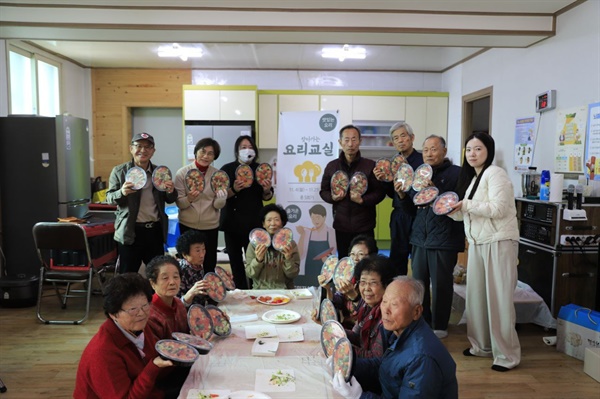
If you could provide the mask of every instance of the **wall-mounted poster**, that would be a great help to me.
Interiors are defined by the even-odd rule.
[[[557,128],[555,146],[555,168],[554,172],[573,173],[584,173],[584,155],[587,111],[585,106],[568,109],[562,109],[558,111],[557,120]]]
[[[591,180],[600,181],[600,102],[588,105],[588,109],[586,143],[585,168],[586,177]]]
[[[535,117],[531,117],[527,118],[516,119],[514,151],[514,168],[516,171],[523,172],[527,171],[528,167],[532,165],[535,146]]]

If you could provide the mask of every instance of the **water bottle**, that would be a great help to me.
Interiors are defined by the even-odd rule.
[[[543,170],[541,174],[540,187],[540,200],[548,201],[549,199],[550,185],[550,171],[548,170]]]

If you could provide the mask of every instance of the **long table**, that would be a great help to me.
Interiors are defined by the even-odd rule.
[[[218,305],[227,313],[232,321],[232,334],[227,337],[211,337],[214,347],[208,355],[200,356],[192,367],[179,396],[180,399],[187,399],[191,389],[224,390],[237,391],[244,390],[255,391],[256,369],[293,369],[295,380],[295,392],[281,392],[260,390],[273,399],[303,398],[308,399],[316,399],[343,398],[331,387],[331,373],[325,364],[325,357],[320,342],[321,326],[311,320],[311,312],[320,302],[320,290],[311,287],[313,297],[308,299],[293,298],[287,305],[271,306],[259,303],[256,299],[259,295],[282,293],[292,297],[295,290],[281,290],[273,291],[257,290],[235,291],[228,293],[227,298]],[[245,326],[274,325],[260,319],[264,313],[276,309],[289,309],[301,314],[300,320],[290,324],[276,324],[275,327],[302,326],[305,341],[297,342],[280,342],[275,357],[264,357],[252,356],[251,351],[255,339],[246,339]],[[245,321],[255,314],[259,320]]]

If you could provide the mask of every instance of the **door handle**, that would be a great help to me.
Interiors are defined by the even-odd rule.
[[[560,276],[567,278],[583,278],[594,277],[594,273],[571,273],[565,272],[567,273],[562,273],[562,275]]]

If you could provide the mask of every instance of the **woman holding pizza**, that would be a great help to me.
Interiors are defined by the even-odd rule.
[[[277,250],[271,245],[267,247],[265,244],[257,244],[256,249],[252,243],[249,244],[246,253],[246,259],[247,263],[245,269],[247,276],[253,280],[253,289],[289,289],[294,288],[294,278],[299,274],[299,269],[300,259],[296,242],[292,239],[288,242],[282,243],[281,250]],[[284,227],[288,220],[286,211],[279,205],[273,204],[269,204],[262,208],[259,214],[263,228],[269,233],[272,243],[274,234]]]

